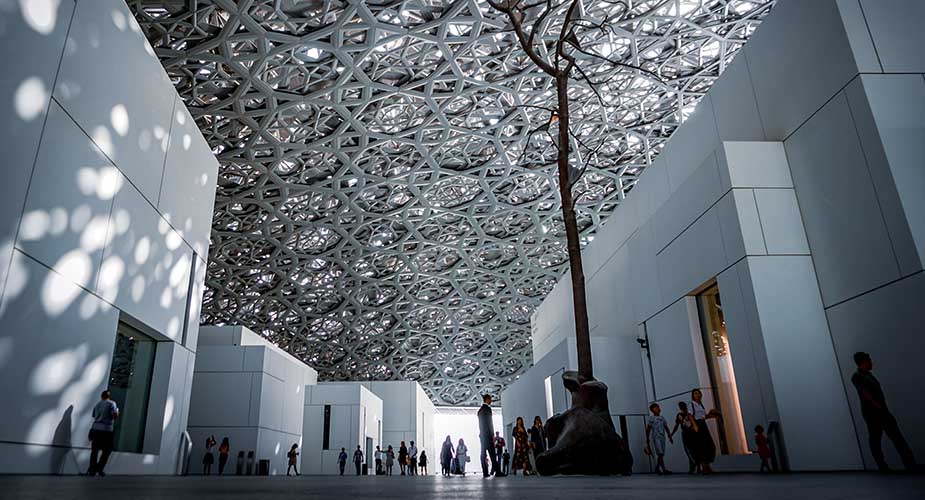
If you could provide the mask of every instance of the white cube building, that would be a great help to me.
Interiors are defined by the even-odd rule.
[[[317,382],[317,372],[260,336],[241,326],[202,326],[200,332],[198,358],[194,371],[189,419],[189,432],[194,445],[189,470],[192,474],[201,473],[206,439],[211,435],[220,443],[228,436],[230,444],[229,464],[224,475],[237,474],[238,454],[243,453],[244,466],[242,474],[257,473],[259,460],[269,460],[269,475],[284,474],[287,469],[287,453],[293,443],[301,445],[305,387]],[[216,445],[212,474],[218,474],[218,449]]]
[[[343,448],[349,457],[345,474],[356,474],[353,456],[358,445],[362,451],[367,472],[374,475],[375,446],[381,446],[383,422],[383,401],[363,385],[352,383],[324,383],[305,387],[305,403],[303,427],[303,440],[301,470],[302,474],[339,474],[338,456]]]
[[[187,415],[218,163],[126,4],[120,0],[79,1],[19,2],[5,5],[0,14],[0,51],[5,66],[0,81],[0,112],[3,180],[0,184],[0,370],[4,388],[0,396],[0,470],[4,473],[76,474],[87,471],[92,408],[105,388],[109,388],[122,413],[116,423],[115,450],[107,468],[108,473],[175,474]]]

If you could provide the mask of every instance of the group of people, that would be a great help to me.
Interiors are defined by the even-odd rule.
[[[706,420],[722,418],[720,412],[714,409],[707,411],[703,404],[703,395],[700,389],[692,389],[690,406],[685,401],[678,402],[678,409],[673,428],[669,428],[669,424],[661,414],[661,407],[656,402],[650,405],[651,416],[647,417],[646,428],[646,454],[656,455],[656,473],[661,474],[670,474],[665,465],[666,440],[673,443],[673,437],[680,427],[683,447],[689,462],[689,473],[709,474],[713,472],[712,466],[716,456],[716,447]],[[884,434],[892,441],[906,469],[911,471],[917,468],[914,455],[899,428],[897,421],[888,408],[882,387],[872,372],[874,363],[867,352],[856,352],[853,357],[857,370],[850,379],[858,394],[862,415],[868,431],[868,443],[873,458],[880,472],[887,472],[891,470],[884,457],[882,446],[882,438]],[[755,425],[755,450],[760,460],[759,472],[770,472],[772,453],[769,439],[762,425]]]
[[[666,442],[674,442],[673,437],[680,428],[683,447],[688,459],[690,473],[700,472],[704,474],[712,474],[712,465],[716,456],[716,447],[707,423],[707,419],[717,419],[722,416],[715,408],[707,411],[703,403],[703,395],[701,389],[692,389],[690,405],[683,401],[679,402],[673,428],[669,428],[668,422],[662,415],[659,403],[652,403],[649,408],[652,415],[646,418],[646,453],[656,456],[656,474],[670,474],[665,465]]]
[[[397,455],[391,444],[384,451],[377,445],[374,457],[375,461],[375,474],[392,476],[396,457],[400,468],[400,475],[414,476],[419,474],[426,475],[428,462],[426,451],[421,450],[420,455],[414,441],[410,441],[410,446],[406,446],[405,441],[401,441]],[[356,475],[361,475],[364,461],[364,455],[359,444],[353,454],[353,462],[355,466]],[[348,456],[346,451],[343,447],[338,457],[340,475],[344,475]]]
[[[215,446],[217,442],[213,434],[206,438],[205,447],[202,464],[203,466],[202,475],[212,475],[212,467],[215,461]],[[227,464],[231,448],[229,437],[224,437],[218,449],[218,476],[223,475]],[[293,443],[287,453],[287,476],[291,476],[294,471],[296,476],[300,475],[298,468],[298,443]]]

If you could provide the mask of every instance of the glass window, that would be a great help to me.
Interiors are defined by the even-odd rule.
[[[115,423],[115,450],[119,451],[140,453],[144,451],[144,438],[157,342],[120,320],[118,327],[115,346],[109,378],[109,388],[113,399],[119,407],[120,414]]]

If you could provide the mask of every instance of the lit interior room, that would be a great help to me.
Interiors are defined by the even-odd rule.
[[[437,498],[534,499],[573,498],[925,498],[925,381],[915,373],[925,348],[925,0],[0,0],[0,139],[3,155],[0,206],[0,496],[12,498]]]

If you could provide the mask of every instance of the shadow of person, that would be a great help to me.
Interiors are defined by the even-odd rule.
[[[72,440],[72,414],[75,406],[70,405],[65,411],[55,430],[53,437],[53,446],[51,455],[50,470],[51,474],[62,475],[63,473],[64,463],[67,457],[71,452]]]

